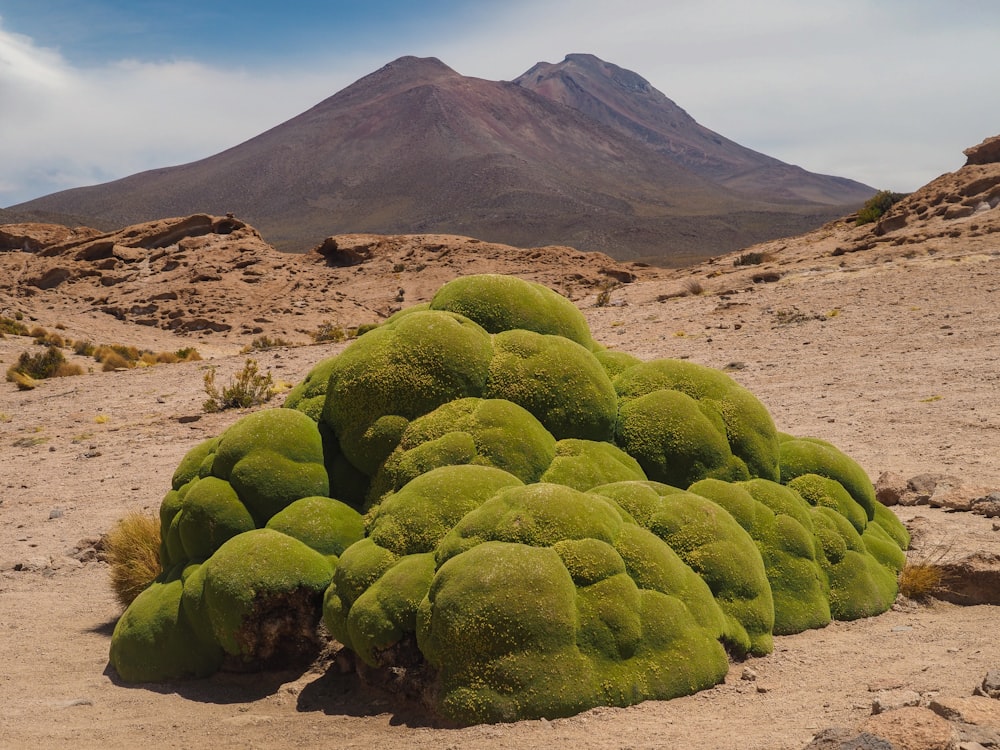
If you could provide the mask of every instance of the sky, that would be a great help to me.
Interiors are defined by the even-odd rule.
[[[705,126],[738,143],[815,172],[850,177],[877,188],[908,192],[964,164],[962,150],[1000,132],[1000,98],[996,79],[1000,32],[1000,2],[993,0],[637,0],[506,0],[502,3],[465,0],[283,0],[0,0],[0,208],[71,187],[96,184],[146,170],[189,162],[218,153],[291,118],[403,54],[436,57],[463,75],[510,81],[540,61],[559,62],[568,53],[589,53],[638,73]]]

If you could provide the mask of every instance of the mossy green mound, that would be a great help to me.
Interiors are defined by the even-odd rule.
[[[613,437],[618,408],[616,393],[606,372],[591,352],[582,346],[562,336],[545,335],[525,330],[499,332],[493,339],[494,353],[483,395],[487,398],[505,399],[521,406],[534,415],[557,440],[572,438],[609,442]]]
[[[110,662],[121,678],[127,682],[160,682],[188,677],[203,677],[214,673],[222,664],[224,653],[220,646],[202,643],[195,634],[193,627],[181,603],[183,584],[179,576],[175,577],[164,576],[152,584],[137,597],[118,621],[113,633],[110,651]]]
[[[460,315],[441,311],[420,311],[402,317],[367,333],[348,346],[336,359],[331,368],[322,418],[339,440],[340,447],[347,460],[364,474],[373,475],[396,446],[410,421],[456,399],[481,395],[493,355],[491,338],[479,325]]]
[[[297,650],[314,637],[320,614],[322,596],[332,577],[333,569],[327,558],[300,541],[271,529],[258,529],[232,538],[203,564],[204,586],[201,602],[215,640],[228,654],[248,660],[267,661],[291,648]]]
[[[764,564],[774,603],[774,635],[792,634],[827,625],[831,619],[827,579],[818,563],[812,518],[808,504],[792,491],[778,484],[766,480],[732,483],[709,479],[693,484],[688,491],[708,498],[727,510],[755,541]]]
[[[436,468],[413,479],[396,492],[388,494],[369,512],[368,536],[377,544],[400,556],[434,551],[442,538],[469,512],[477,508],[500,490],[523,484],[514,474],[491,466],[470,465],[452,465]]]
[[[779,474],[778,435],[770,415],[761,403],[748,391],[722,372],[682,360],[658,359],[624,370],[613,381],[621,399],[627,400],[662,389],[677,391],[697,401],[702,410],[715,423],[722,422],[726,439],[734,456],[745,464],[750,477],[777,480]]]
[[[430,308],[436,310],[448,310],[462,315],[474,321],[491,333],[520,329],[564,337],[589,349],[595,348],[587,322],[578,308],[569,300],[543,285],[510,276],[485,274],[462,277],[447,283],[431,299]]]
[[[537,482],[555,457],[555,439],[531,413],[512,402],[500,399],[463,398],[451,402],[412,422],[403,434],[395,451],[389,458],[373,483],[373,494],[376,500],[385,492],[400,488],[410,481],[432,469],[448,465],[471,464],[493,466],[514,475],[523,482]]]
[[[301,412],[291,409],[270,409],[246,416],[227,429],[220,437],[215,447],[211,467],[211,475],[228,482],[252,516],[257,526],[263,526],[272,516],[295,500],[304,497],[329,494],[329,479],[325,468],[322,439],[317,424]]]
[[[537,484],[504,490],[465,517],[441,543],[437,556],[439,567],[418,614],[417,641],[428,662],[439,670],[442,712],[458,720],[499,721],[527,717],[568,715],[595,705],[627,705],[638,700],[674,697],[717,682],[727,669],[727,659],[719,640],[725,621],[707,586],[666,544],[638,526],[613,503],[600,496],[557,485]]]
[[[318,423],[322,415],[328,385],[336,360],[335,356],[326,359],[315,365],[302,381],[291,389],[285,397],[284,407],[301,411]]]
[[[461,724],[568,715],[596,705],[623,705],[686,694],[719,682],[727,671],[727,655],[768,653],[774,636],[884,611],[892,602],[909,537],[897,517],[875,502],[871,483],[858,465],[827,442],[778,434],[762,404],[726,374],[680,360],[645,361],[595,345],[580,311],[558,294],[531,283],[499,276],[475,276],[450,282],[426,305],[401,311],[310,371],[279,408],[253,413],[185,455],[160,506],[163,575],[124,614],[112,639],[112,664],[129,682],[206,675],[218,668],[266,666],[316,652],[320,617],[334,638],[357,654],[364,678],[379,674],[411,694],[423,695],[431,711]]]
[[[598,486],[618,482],[647,480],[646,476],[638,462],[631,456],[611,443],[571,439],[556,442],[555,456],[545,473],[540,477],[540,481],[568,486],[578,490],[585,491]]]
[[[864,470],[852,459],[828,442],[814,438],[782,435],[780,445],[780,465],[781,481],[787,483],[805,474],[814,474],[837,481],[865,511],[868,520],[873,520],[877,503],[873,485]]]
[[[763,561],[753,539],[724,508],[702,496],[653,482],[622,482],[595,488],[593,492],[612,499],[641,525],[650,530],[669,545],[708,585],[726,618],[726,626],[722,638],[729,651],[736,656],[768,654],[773,649],[774,603]]]

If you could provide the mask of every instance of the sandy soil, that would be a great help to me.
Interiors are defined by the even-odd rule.
[[[778,639],[774,654],[733,666],[724,684],[694,696],[622,709],[598,708],[568,719],[455,729],[433,727],[418,710],[391,702],[322,662],[303,672],[262,675],[220,675],[208,680],[164,686],[125,686],[107,668],[108,639],[120,610],[110,594],[107,565],[82,553],[128,509],[155,511],[179,460],[190,447],[235,421],[236,413],[203,414],[203,372],[211,364],[224,381],[244,363],[238,337],[178,337],[143,327],[143,345],[170,349],[195,344],[207,361],[50,380],[31,392],[0,386],[0,748],[390,747],[395,748],[653,748],[799,750],[822,727],[860,725],[878,689],[908,688],[926,695],[968,696],[988,670],[1000,668],[997,607],[902,603],[883,616]],[[599,341],[644,357],[673,356],[723,368],[762,398],[781,430],[831,440],[859,461],[873,478],[888,469],[906,476],[928,471],[956,474],[988,489],[1000,488],[998,361],[1000,242],[995,234],[961,243],[917,246],[913,254],[866,252],[831,259],[815,237],[809,250],[772,246],[779,280],[755,283],[728,260],[677,273],[659,272],[612,292],[610,304],[598,307],[594,296],[580,301]],[[954,551],[1000,553],[1000,531],[985,517],[921,507],[898,510],[906,522],[919,514]],[[255,357],[277,379],[293,383],[341,344],[272,349]],[[79,322],[93,340],[125,340],[131,330],[113,319],[88,318]],[[5,370],[31,342],[23,337],[0,338],[0,364]],[[705,293],[671,296],[696,281]],[[35,297],[36,313],[45,324],[44,298]],[[72,329],[71,310],[58,312]],[[742,679],[748,666],[757,679]]]

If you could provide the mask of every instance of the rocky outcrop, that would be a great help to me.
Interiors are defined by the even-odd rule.
[[[55,244],[77,240],[85,240],[101,234],[99,230],[86,227],[71,228],[64,225],[39,223],[0,224],[0,252],[16,251],[29,252],[38,252],[44,248]]]
[[[1000,163],[1000,135],[985,139],[979,144],[963,151],[967,158],[966,165],[976,165],[983,164]]]
[[[263,240],[257,230],[234,216],[195,215],[147,222],[107,233],[67,231],[36,232],[38,243],[31,252],[0,253],[0,306],[5,294],[13,299],[37,296],[38,307],[51,310],[56,299],[86,313],[101,312],[119,321],[186,335],[207,336],[266,336],[295,343],[308,343],[324,321],[345,329],[382,320],[405,304],[424,302],[445,282],[460,275],[490,272],[512,274],[548,285],[574,301],[657,272],[637,264],[620,263],[601,253],[584,253],[568,247],[520,248],[454,235],[392,235],[355,234],[331,236],[308,254],[280,253]]]

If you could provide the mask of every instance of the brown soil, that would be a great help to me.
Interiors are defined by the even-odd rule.
[[[90,548],[129,509],[155,511],[179,460],[189,448],[235,421],[235,413],[204,414],[203,373],[213,365],[223,383],[245,363],[241,349],[256,335],[308,330],[339,310],[388,310],[400,287],[407,305],[419,301],[446,279],[483,265],[466,241],[437,238],[454,263],[420,259],[422,268],[370,273],[370,261],[335,270],[345,307],[317,312],[331,284],[332,267],[315,256],[296,267],[297,282],[316,291],[285,301],[306,303],[261,324],[245,318],[238,284],[216,300],[207,281],[197,286],[199,303],[212,305],[228,330],[182,332],[115,317],[67,290],[94,281],[86,275],[44,290],[18,283],[0,284],[0,315],[21,311],[29,323],[95,342],[131,343],[163,351],[194,345],[207,360],[104,373],[92,360],[70,356],[94,372],[46,381],[30,392],[0,383],[0,740],[1,748],[355,747],[428,748],[653,748],[798,750],[825,726],[860,726],[879,689],[908,688],[925,695],[968,696],[988,670],[1000,668],[997,607],[900,601],[888,614],[777,639],[773,655],[734,665],[724,684],[690,697],[620,709],[598,708],[572,718],[457,729],[434,727],[419,710],[359,686],[355,677],[322,660],[310,669],[272,674],[222,674],[207,680],[163,686],[121,684],[107,666],[109,635],[120,612],[108,584],[108,570]],[[671,355],[726,369],[769,407],[780,430],[831,440],[860,462],[873,478],[888,469],[908,477],[925,471],[957,475],[982,488],[1000,489],[998,383],[1000,293],[1000,209],[910,224],[880,236],[839,223],[809,236],[754,248],[771,258],[754,266],[734,266],[732,256],[681,272],[628,268],[637,278],[599,301],[597,295],[612,276],[597,273],[575,288],[572,276],[587,264],[568,257],[543,280],[572,288],[599,341],[646,358]],[[903,520],[925,529],[911,555],[1000,553],[1000,532],[991,518],[925,507],[897,508]],[[277,380],[293,383],[343,343],[276,348],[253,355]],[[535,279],[544,276],[529,250],[494,266]],[[0,365],[5,369],[34,344],[27,337],[0,338]],[[0,253],[5,280],[11,267],[30,277],[34,253]],[[281,291],[256,283],[251,308]],[[385,240],[429,256],[423,241]],[[104,291],[113,307],[117,284]],[[344,326],[366,322],[344,314]]]

